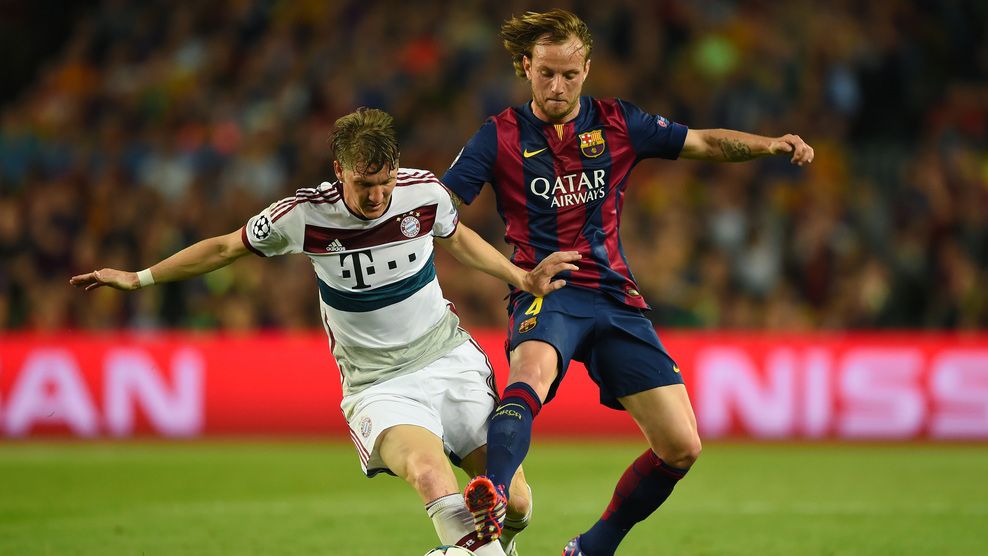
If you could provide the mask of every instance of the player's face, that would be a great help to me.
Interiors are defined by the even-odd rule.
[[[393,168],[386,166],[376,173],[370,174],[363,174],[343,167],[338,160],[334,162],[334,169],[343,186],[344,203],[355,213],[369,219],[377,218],[384,214],[390,203],[391,196],[396,185],[397,167]]]
[[[567,41],[557,44],[536,44],[532,51],[532,58],[523,58],[523,67],[532,86],[533,102],[533,110],[538,117],[546,121],[557,124],[566,122],[576,117],[579,109],[579,98],[590,67],[590,61],[586,59],[584,44],[577,37],[570,37]]]

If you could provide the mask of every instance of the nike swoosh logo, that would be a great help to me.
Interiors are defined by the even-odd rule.
[[[526,149],[524,150],[523,155],[525,158],[529,158],[538,154],[548,149],[546,148],[548,147],[544,148],[543,148],[536,151],[530,151]]]

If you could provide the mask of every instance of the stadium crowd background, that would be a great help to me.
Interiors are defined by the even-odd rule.
[[[0,107],[0,330],[188,328],[245,330],[318,327],[313,274],[304,256],[263,261],[252,256],[202,279],[126,295],[103,289],[85,296],[67,286],[68,276],[104,266],[138,270],[199,239],[232,231],[269,203],[332,177],[327,136],[335,118],[365,104],[393,113],[401,130],[402,164],[442,173],[485,117],[528,98],[527,83],[516,78],[495,34],[506,16],[546,6],[514,1],[399,2],[242,0],[193,2],[106,0],[74,13],[63,42]],[[586,93],[621,97],[693,127],[728,127],[770,135],[798,132],[817,149],[816,161],[808,168],[794,168],[783,157],[739,165],[645,161],[634,173],[625,204],[624,248],[659,326],[738,329],[985,328],[988,316],[988,4],[976,0],[948,2],[808,2],[657,1],[610,0],[606,2],[555,2],[580,14],[591,26],[596,43]],[[440,252],[437,264],[444,289],[469,326],[503,326],[503,285],[464,270]],[[462,212],[464,221],[497,243],[503,230],[488,192]],[[16,30],[26,39],[36,30],[29,25]]]

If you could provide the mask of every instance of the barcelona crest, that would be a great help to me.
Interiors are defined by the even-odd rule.
[[[580,143],[580,148],[583,155],[588,158],[595,158],[599,156],[604,152],[606,145],[602,130],[593,130],[579,135]]]
[[[519,329],[519,333],[524,333],[529,331],[534,328],[537,323],[537,317],[532,317],[520,323]]]

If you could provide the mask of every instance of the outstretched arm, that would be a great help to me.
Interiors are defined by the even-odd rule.
[[[789,134],[776,138],[765,137],[733,130],[719,129],[693,130],[689,129],[680,156],[684,158],[726,162],[734,162],[745,161],[764,156],[783,154],[791,154],[791,162],[801,166],[805,163],[812,163],[814,156],[814,150],[797,135]]]
[[[512,263],[498,251],[472,230],[461,223],[449,238],[436,238],[436,242],[449,252],[462,263],[500,279],[522,290],[537,296],[543,296],[565,286],[565,279],[551,280],[560,272],[579,269],[572,262],[580,259],[581,255],[574,251],[553,253],[544,259],[530,272],[526,272]]]
[[[226,235],[214,237],[201,241],[178,252],[149,268],[153,283],[176,281],[204,274],[225,266],[249,252],[241,240],[241,230]],[[88,290],[104,286],[108,286],[123,290],[134,290],[141,287],[141,282],[137,272],[124,271],[106,268],[73,277],[68,281],[74,286]]]

